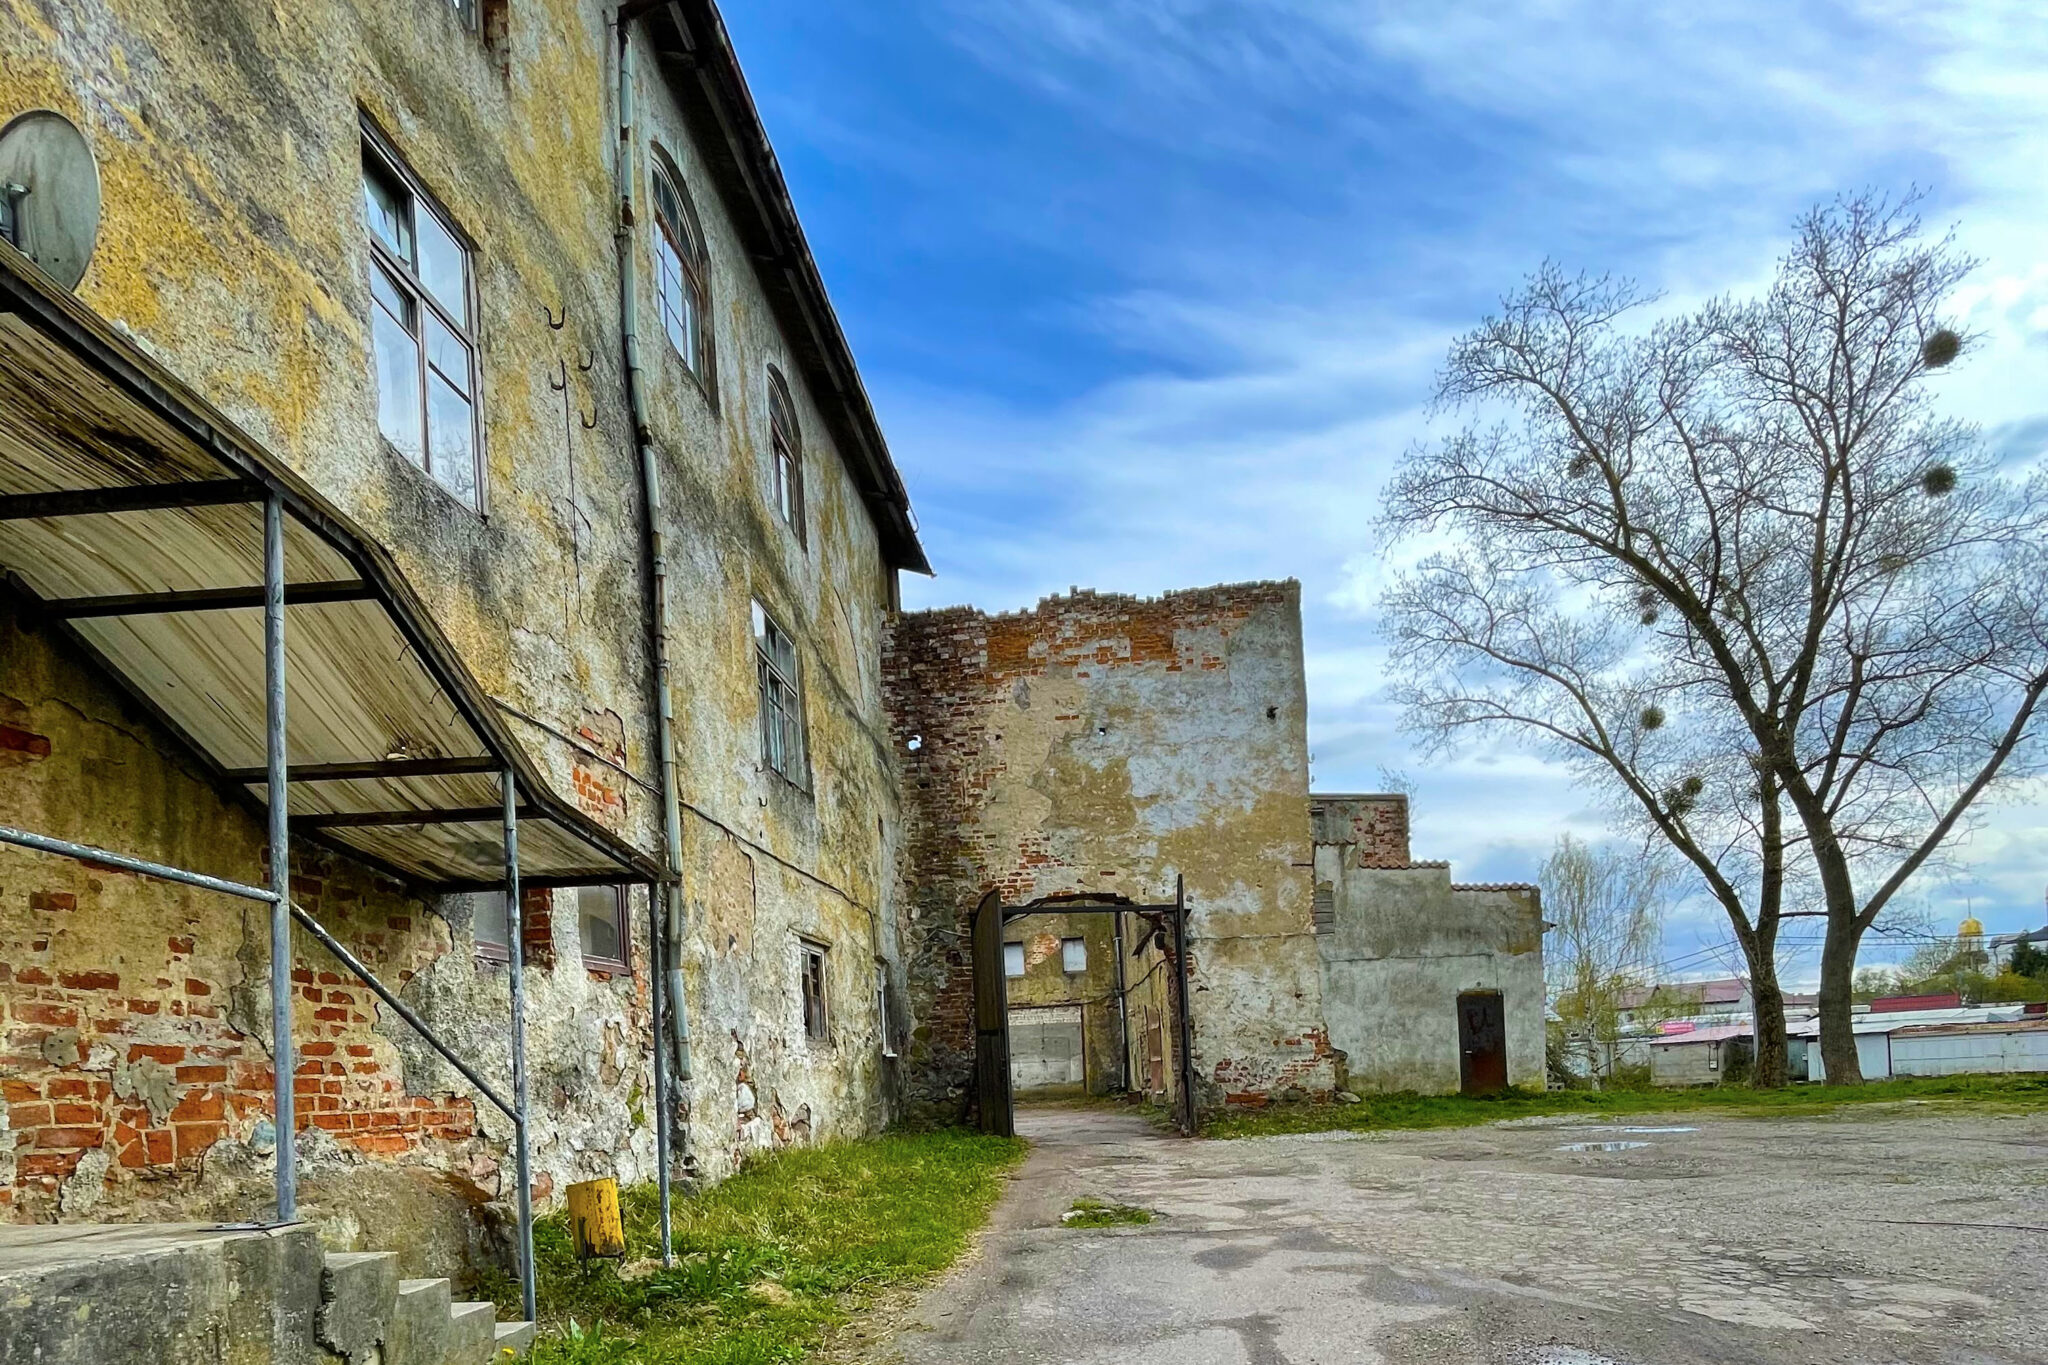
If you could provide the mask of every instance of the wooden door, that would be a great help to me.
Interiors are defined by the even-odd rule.
[[[1461,993],[1457,998],[1462,1093],[1469,1095],[1495,1094],[1508,1088],[1503,996],[1498,990]]]

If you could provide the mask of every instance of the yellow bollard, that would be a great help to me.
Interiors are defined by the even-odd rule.
[[[626,1251],[616,1179],[602,1178],[569,1185],[567,1189],[567,1201],[575,1252],[580,1261],[603,1257],[623,1258]]]

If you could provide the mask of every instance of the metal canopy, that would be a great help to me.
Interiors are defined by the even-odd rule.
[[[0,569],[27,609],[76,641],[225,783],[240,785],[257,805],[265,799],[264,499],[275,492],[285,505],[289,802],[294,831],[425,889],[449,891],[503,886],[499,775],[511,769],[523,794],[520,870],[527,886],[660,880],[658,864],[554,793],[383,552],[256,442],[0,243]]]

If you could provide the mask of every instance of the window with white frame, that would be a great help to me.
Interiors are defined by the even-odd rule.
[[[1077,937],[1061,938],[1061,954],[1063,971],[1068,974],[1084,973],[1087,968],[1087,955],[1085,939]]]
[[[784,378],[774,366],[768,368],[769,390],[770,440],[776,510],[794,534],[800,547],[806,546],[803,464],[801,440],[794,408]]]
[[[757,602],[753,607],[763,759],[766,765],[797,786],[803,786],[804,763],[803,752],[804,740],[798,665],[794,642]]]
[[[380,430],[392,447],[471,508],[482,510],[481,450],[471,253],[455,229],[391,152],[366,130],[363,148],[364,203],[371,246],[371,328]]]
[[[711,336],[709,328],[708,261],[700,226],[679,178],[665,157],[657,157],[653,175],[657,301],[663,330],[684,362],[710,395],[711,389]]]
[[[1025,947],[1022,942],[1005,942],[1004,947],[1004,970],[1005,976],[1012,979],[1021,978],[1025,975],[1026,966]]]

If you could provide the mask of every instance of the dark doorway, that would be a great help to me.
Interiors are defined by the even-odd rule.
[[[1503,996],[1499,991],[1463,992],[1457,998],[1459,1026],[1461,1092],[1467,1095],[1489,1095],[1507,1089],[1507,1061],[1506,1057]]]

